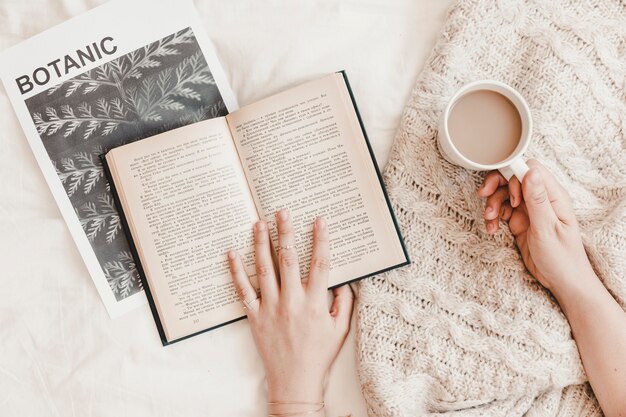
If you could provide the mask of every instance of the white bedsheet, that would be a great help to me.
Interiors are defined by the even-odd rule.
[[[109,320],[24,137],[4,91],[0,86],[0,416],[263,416],[265,411],[264,373],[245,320],[163,349],[147,305],[119,319]],[[412,84],[439,32],[450,0],[275,0],[195,1],[241,105],[317,76],[340,69],[346,69],[380,167],[385,163],[391,142]],[[101,1],[37,0],[0,0],[0,50],[98,5]],[[327,416],[366,416],[355,368],[354,339],[351,334],[332,370],[326,392]]]

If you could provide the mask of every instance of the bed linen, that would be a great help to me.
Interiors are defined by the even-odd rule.
[[[245,320],[163,349],[147,305],[113,321],[108,317],[27,144],[4,90],[0,88],[0,416],[263,416],[265,411],[264,373]],[[296,1],[195,1],[241,106],[319,75],[342,69],[346,69],[379,165],[384,166],[395,130],[412,86],[440,30],[450,1],[424,0]],[[0,50],[5,48],[102,3],[96,1],[0,0]],[[367,415],[356,375],[354,339],[351,333],[332,370],[326,390],[327,416]]]

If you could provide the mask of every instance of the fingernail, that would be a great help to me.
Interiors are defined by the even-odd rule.
[[[493,212],[493,208],[491,206],[487,206],[485,210],[485,214],[492,214]]]
[[[487,226],[487,230],[489,234],[493,234],[495,231],[495,224],[491,223],[490,222]]]
[[[283,208],[284,209],[279,210],[277,214],[278,219],[282,221],[286,221],[288,218],[288,213],[287,209]]]
[[[316,226],[319,230],[323,230],[326,226],[326,222],[325,222],[324,218],[320,217],[318,217],[315,222]]]
[[[510,197],[510,201],[512,206],[515,207],[516,202],[515,197],[516,196],[511,195]]]
[[[229,250],[227,255],[230,260],[234,260],[236,257],[236,253],[233,249]]]
[[[266,227],[266,225],[264,221],[258,221],[255,226],[257,231],[260,232],[264,231]]]

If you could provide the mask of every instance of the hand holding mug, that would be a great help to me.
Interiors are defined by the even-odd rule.
[[[544,286],[553,292],[578,283],[575,281],[595,277],[584,248],[569,194],[546,168],[536,160],[528,160],[530,170],[520,185],[516,178],[508,182],[498,171],[493,171],[486,175],[484,182],[478,191],[479,196],[487,198],[484,216],[488,232],[496,233],[500,219],[507,222],[519,248],[524,262],[531,274]]]

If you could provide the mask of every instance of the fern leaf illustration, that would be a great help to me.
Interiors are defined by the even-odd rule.
[[[98,155],[103,152],[101,147],[96,147],[92,154],[81,152],[75,154],[71,157],[61,159],[61,167],[55,166],[58,175],[60,179],[65,186],[68,196],[72,196],[79,190],[82,184],[84,194],[88,194],[93,190],[95,186],[103,177],[103,171],[101,166],[98,162]]]
[[[111,109],[110,105],[107,100],[103,97],[100,97],[96,102],[96,107],[99,112],[99,116],[108,118],[110,117]]]
[[[112,197],[108,194],[101,194],[96,197],[96,202],[92,201],[88,201],[79,208],[78,213],[81,224],[89,240],[93,242],[103,230],[106,230],[105,235],[106,243],[111,243],[121,230],[121,225],[119,215],[115,209]]]
[[[113,216],[112,216],[109,223],[109,227],[107,228],[106,237],[106,243],[111,244],[114,240],[117,235],[121,230],[121,226],[120,219],[119,215],[115,215]]]
[[[47,95],[51,95],[63,86],[63,83],[60,83],[52,87],[47,90]]]
[[[111,105],[112,113],[113,117],[119,119],[125,119],[127,115],[127,112],[125,108],[124,104],[121,99],[116,97],[111,101]]]
[[[89,118],[94,117],[92,113],[91,106],[86,102],[84,102],[79,104],[77,108],[79,112],[80,117],[87,118]]]
[[[90,77],[93,81],[105,81],[109,80],[109,68],[111,68],[107,65],[103,65],[93,69],[91,72]]]
[[[104,124],[104,129],[103,127],[102,133],[104,136],[108,136],[109,135],[118,127],[119,123],[109,122],[108,122]]]
[[[102,211],[107,214],[111,214],[108,218],[108,224],[106,234],[106,239],[107,243],[111,243],[117,235],[121,230],[121,223],[119,215],[116,210],[114,206],[114,202],[112,198],[109,194],[103,194],[98,197],[98,201],[101,203]]]
[[[44,123],[41,113],[37,112],[34,112],[32,115],[33,120],[37,126]]]
[[[228,114],[224,102],[221,100],[209,106],[201,106],[197,109],[190,112],[186,112],[173,123],[164,124],[164,130],[169,130],[184,126],[189,124],[194,123]]]
[[[47,90],[47,95],[51,95],[57,91],[67,87],[65,91],[64,96],[67,98],[80,91],[85,95],[96,91],[103,85],[116,88],[115,82],[107,77],[105,65],[97,67],[77,76],[72,79],[62,82],[52,87]]]
[[[65,122],[61,120],[57,120],[45,121],[38,112],[33,115],[33,120],[35,121],[36,129],[40,135],[47,135],[49,136],[54,134],[60,130],[63,126]]]
[[[103,266],[103,271],[113,293],[124,298],[133,293],[133,290],[142,290],[142,284],[137,272],[135,263],[130,253],[126,251],[120,251],[117,256],[117,259],[107,262]]]
[[[77,160],[81,165],[81,170],[86,173],[85,176],[85,182],[83,188],[84,194],[89,194],[93,189],[98,182],[103,176],[103,171],[100,165],[98,165],[93,161],[92,156],[85,153],[80,153],[76,155]]]
[[[73,121],[68,123],[65,125],[65,131],[63,136],[66,138],[72,135],[81,124],[81,123],[77,121]]]
[[[42,136],[52,136],[61,131],[63,132],[63,137],[67,138],[73,135],[81,126],[85,125],[85,130],[83,133],[83,139],[89,139],[99,128],[103,129],[102,134],[106,136],[113,132],[121,124],[132,124],[136,121],[127,120],[127,111],[119,98],[114,98],[110,103],[105,98],[96,99],[96,110],[94,111],[91,105],[86,102],[79,103],[75,111],[70,105],[65,104],[60,107],[60,113],[53,107],[45,107],[45,118],[40,112],[34,112],[31,116],[38,132]]]
[[[113,199],[110,195],[106,194],[102,194],[98,196],[97,200],[101,203],[105,213],[112,213],[116,212]]]
[[[46,107],[45,113],[48,118],[48,120],[52,121],[56,121],[60,119],[59,118],[56,109],[53,107]]]
[[[106,222],[106,216],[94,216],[90,217],[88,221],[84,220],[80,223],[83,223],[83,228],[89,240],[93,243],[98,234],[102,231],[104,226]]]
[[[166,98],[162,100],[160,105],[158,106],[163,109],[174,110],[180,110],[184,109],[184,105],[181,103],[171,98]]]
[[[64,118],[74,118],[75,116],[74,110],[72,109],[70,105],[66,104],[61,106],[61,112]]]
[[[190,88],[179,88],[177,92],[176,93],[178,96],[183,97],[189,99],[200,101],[201,99],[201,95],[197,92],[194,90]]]
[[[134,95],[133,99],[137,113],[142,120],[155,121],[163,120],[159,110],[183,110],[185,106],[181,99],[201,101],[202,97],[196,88],[201,83],[210,84],[215,82],[207,69],[204,59],[199,51],[182,60],[174,70],[168,68],[162,71],[155,77],[149,77],[142,81],[140,88]]]
[[[85,95],[97,91],[101,84],[99,83],[94,82],[90,82],[88,83],[87,83],[83,90],[83,94]]]
[[[101,177],[102,176],[100,172],[93,170],[88,173],[83,187],[84,191],[85,195],[86,194],[90,193],[98,182]]]
[[[99,216],[99,215],[96,204],[95,203],[90,201],[86,203],[81,207],[85,215],[82,219],[86,224],[90,219],[91,218]]]
[[[87,127],[83,135],[84,139],[87,139],[100,127],[101,123],[97,120],[93,120],[88,122]]]
[[[127,56],[131,62],[129,70],[120,74],[120,79],[129,78],[140,79],[143,75],[143,69],[153,68],[161,66],[161,62],[154,58],[162,58],[174,55],[178,55],[180,52],[176,47],[180,45],[186,44],[194,41],[193,34],[189,27],[172,35],[166,37],[159,41],[137,50]]]
[[[72,158],[64,158],[61,162],[64,172],[61,178],[62,182],[66,184],[66,191],[70,197],[78,190],[84,178],[84,173],[78,168],[76,166]]]
[[[227,114],[227,110],[225,104],[223,100],[221,100],[209,107],[209,112],[210,118],[213,118],[225,115]]]
[[[65,97],[68,97],[72,95],[81,85],[81,83],[79,82],[71,82],[67,90],[66,89]]]

